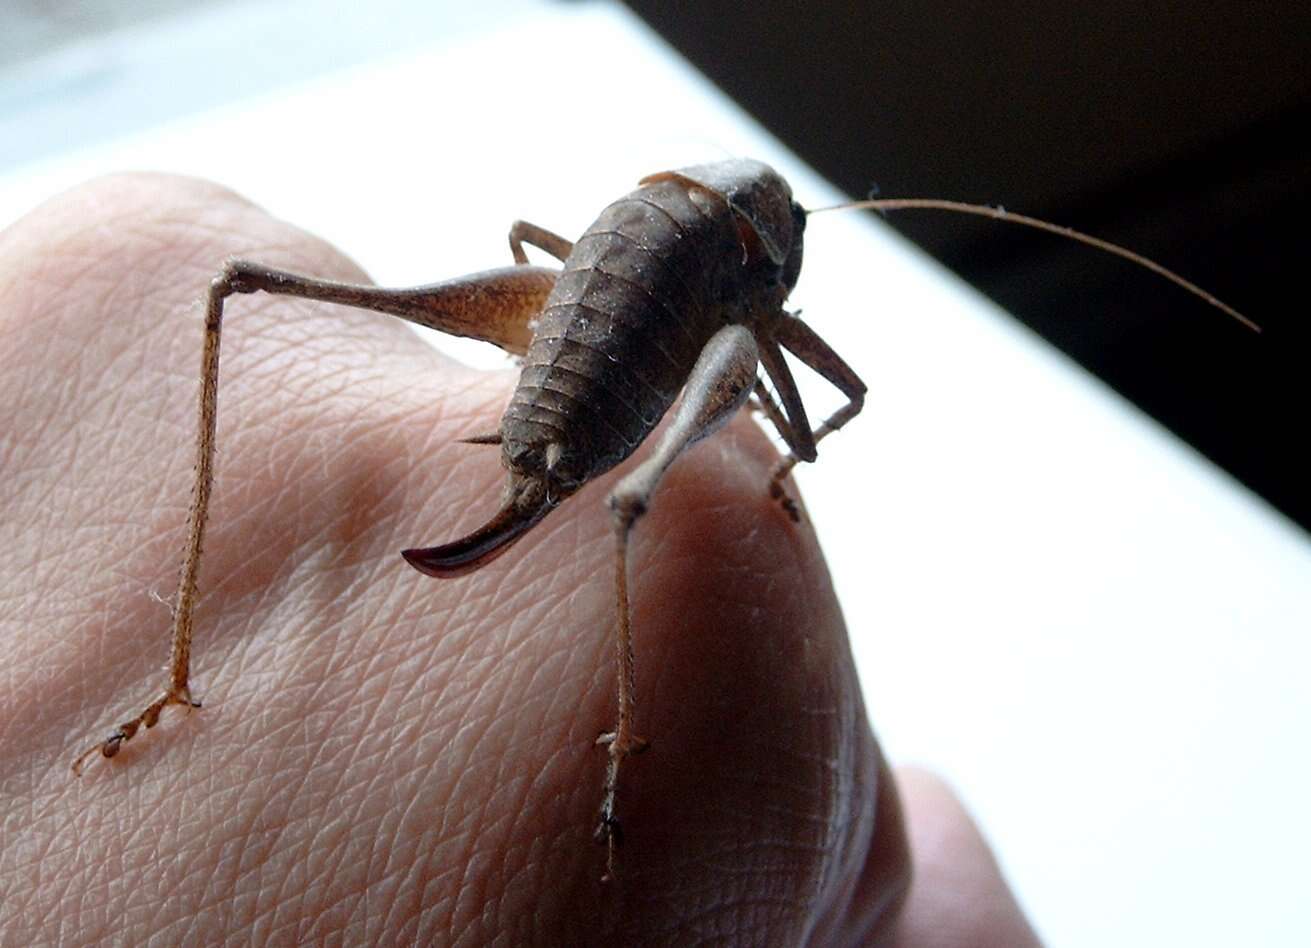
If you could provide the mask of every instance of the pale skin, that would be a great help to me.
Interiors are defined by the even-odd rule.
[[[1031,936],[982,841],[950,793],[925,774],[901,775],[902,801],[868,725],[841,619],[814,536],[768,496],[775,448],[743,417],[675,463],[631,541],[639,723],[653,750],[629,762],[624,779],[626,837],[615,882],[600,884],[605,850],[591,841],[603,754],[592,742],[614,719],[612,527],[602,502],[614,476],[582,491],[497,562],[461,579],[431,580],[406,566],[397,551],[454,536],[495,506],[502,474],[494,448],[455,442],[494,427],[514,373],[473,373],[446,361],[388,317],[282,298],[252,297],[232,304],[225,338],[216,484],[196,618],[192,689],[201,711],[173,706],[111,761],[95,757],[75,779],[71,760],[158,691],[168,647],[169,608],[184,533],[200,334],[198,301],[221,260],[233,255],[342,280],[365,276],[334,250],[214,186],[180,179],[127,175],[95,182],[54,200],[0,235],[0,647],[0,800],[0,942],[305,941],[554,944],[687,944],[713,936],[731,944],[1023,945]],[[908,834],[915,850],[916,884],[909,886]]]

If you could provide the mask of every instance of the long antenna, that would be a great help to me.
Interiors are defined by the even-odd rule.
[[[943,199],[913,198],[891,198],[862,200],[807,210],[807,215],[847,209],[867,209],[881,211],[924,209],[966,214],[1023,226],[1043,231],[1088,245],[1104,252],[1123,258],[1164,278],[1225,313],[1255,333],[1263,332],[1260,325],[1197,285],[1149,258],[1124,247],[1074,229],[1024,215],[1009,212],[1002,208]]]

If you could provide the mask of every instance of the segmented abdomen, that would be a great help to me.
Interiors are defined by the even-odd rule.
[[[575,245],[540,315],[515,394],[501,422],[508,457],[520,446],[560,443],[570,471],[582,480],[600,473],[626,458],[647,435],[679,393],[705,343],[725,321],[724,280],[741,253],[731,216],[723,202],[698,194],[694,200],[683,182],[664,181],[640,189],[609,206]]]

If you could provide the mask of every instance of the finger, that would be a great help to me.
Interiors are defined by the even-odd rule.
[[[809,944],[824,946],[884,944],[895,927],[911,881],[910,855],[897,782],[878,749],[874,746],[873,753],[877,756],[876,801],[871,831],[865,838],[864,864],[855,871],[848,871],[838,876],[840,883],[831,889],[832,897],[810,939]]]
[[[898,772],[913,858],[914,879],[892,943],[899,948],[1022,948],[1041,944],[1019,907],[986,841],[955,795],[938,777],[924,771],[906,768]]]

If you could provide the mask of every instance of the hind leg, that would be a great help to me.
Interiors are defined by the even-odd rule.
[[[220,343],[225,300],[231,295],[263,292],[342,304],[385,313],[452,334],[480,339],[521,355],[531,338],[530,321],[539,313],[555,279],[555,271],[531,266],[513,266],[412,289],[390,289],[320,280],[241,261],[230,261],[212,282],[207,297],[196,449],[195,477],[180,581],[173,608],[173,623],[167,681],[162,692],[134,717],[118,725],[105,739],[87,749],[72,765],[77,775],[86,761],[98,753],[111,758],[143,727],[154,727],[165,707],[176,704],[189,709],[201,707],[190,695],[189,671],[197,581],[213,483]]]

